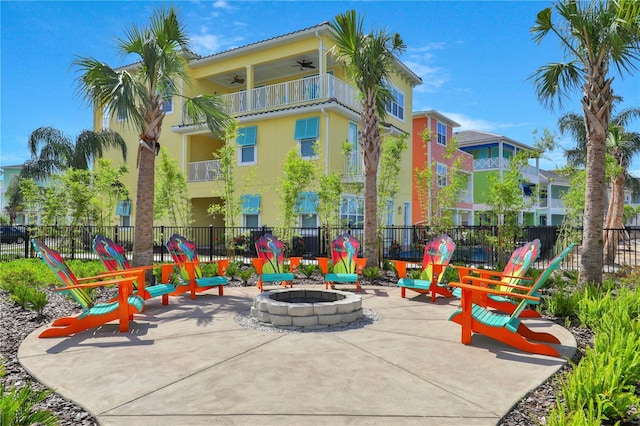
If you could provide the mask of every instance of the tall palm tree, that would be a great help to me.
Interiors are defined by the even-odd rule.
[[[626,132],[626,129],[632,120],[640,117],[640,108],[628,108],[611,117],[606,142],[607,155],[613,160],[613,165],[607,169],[608,178],[611,184],[611,197],[608,204],[604,228],[619,229],[624,227],[623,213],[624,209],[624,192],[626,187],[638,191],[637,182],[629,173],[628,168],[633,157],[640,152],[640,132]],[[567,113],[560,118],[558,122],[561,134],[570,133],[578,144],[573,148],[566,151],[566,158],[569,163],[579,166],[586,165],[587,140],[583,117],[575,113]],[[604,262],[608,264],[614,261],[618,239],[618,231],[604,232]]]
[[[58,173],[70,168],[88,170],[96,158],[102,157],[105,150],[110,149],[115,149],[121,152],[124,160],[126,160],[127,148],[125,141],[118,133],[108,130],[97,132],[85,130],[79,134],[74,142],[60,130],[50,127],[40,127],[32,132],[28,141],[28,147],[32,158],[25,162],[21,171],[21,176],[26,178],[43,179],[54,173]]]
[[[553,9],[560,19],[556,22],[552,17],[552,8],[547,8],[538,13],[535,25],[531,29],[535,43],[539,43],[550,33],[557,37],[568,61],[561,63],[550,63],[539,68],[532,76],[539,102],[553,109],[555,99],[560,103],[569,93],[581,87],[583,96],[581,100],[587,141],[586,172],[586,189],[588,196],[585,203],[582,250],[579,279],[580,283],[602,283],[603,253],[603,229],[606,185],[605,172],[606,140],[614,95],[612,87],[613,77],[609,76],[610,66],[615,66],[620,74],[636,69],[635,61],[640,57],[640,33],[637,27],[638,13],[628,6],[623,10],[617,1],[592,0],[588,2],[573,0],[556,2]]]
[[[147,27],[133,25],[125,30],[125,38],[117,38],[117,48],[124,55],[133,55],[140,60],[131,67],[113,68],[91,57],[76,59],[73,63],[80,73],[78,80],[80,92],[89,103],[100,110],[108,109],[112,117],[124,118],[124,122],[139,132],[137,191],[135,209],[135,226],[133,264],[137,266],[151,264],[153,260],[153,218],[155,157],[159,151],[159,142],[164,116],[162,105],[165,99],[177,93],[177,81],[189,82],[183,53],[188,52],[188,38],[174,8],[155,10]],[[202,95],[195,98],[185,98],[185,113],[195,122],[205,122],[212,133],[222,133],[230,118],[223,110],[221,97],[210,95]]]
[[[365,199],[364,240],[364,256],[368,258],[368,263],[371,267],[377,263],[377,173],[381,152],[380,123],[386,116],[385,105],[394,99],[387,84],[393,72],[396,54],[402,53],[406,47],[399,34],[390,35],[385,31],[372,32],[365,34],[363,30],[363,18],[358,19],[354,9],[345,13],[337,15],[330,24],[335,44],[334,50],[338,61],[344,64],[348,74],[354,81],[362,96],[361,131],[359,142],[363,152],[365,181],[364,186]]]
[[[6,191],[7,204],[5,208],[9,216],[9,224],[12,225],[15,223],[18,211],[22,209],[23,205],[23,195],[20,189],[21,179],[23,179],[19,176],[13,176],[10,181]]]

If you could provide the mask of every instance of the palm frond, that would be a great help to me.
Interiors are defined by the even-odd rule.
[[[217,135],[223,135],[227,127],[231,124],[232,120],[230,116],[225,111],[224,106],[224,102],[221,97],[213,95],[201,95],[194,98],[186,98],[184,105],[186,115],[192,119],[194,123],[205,123],[211,132]]]

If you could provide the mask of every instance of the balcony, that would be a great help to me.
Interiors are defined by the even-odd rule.
[[[247,113],[259,112],[301,105],[314,101],[333,99],[347,107],[356,111],[362,110],[357,89],[329,74],[316,76],[255,88],[251,90],[222,95],[226,106],[226,112],[232,115],[239,115]]]
[[[188,162],[188,182],[201,182],[222,180],[222,175],[220,169],[220,160],[207,160],[209,161]]]

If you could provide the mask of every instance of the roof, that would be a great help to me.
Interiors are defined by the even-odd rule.
[[[460,148],[474,146],[476,145],[497,143],[501,141],[515,146],[525,150],[533,151],[537,151],[537,149],[531,146],[502,135],[474,130],[463,131],[455,132],[453,136],[457,138]]]
[[[556,170],[545,170],[539,169],[539,174],[544,180],[540,183],[544,182],[569,185],[569,180],[566,176],[560,175]]]
[[[435,110],[428,110],[426,111],[416,111],[412,112],[413,117],[420,116],[431,117],[435,118],[439,121],[452,127],[453,128],[460,127],[461,125],[450,118],[446,116]]]

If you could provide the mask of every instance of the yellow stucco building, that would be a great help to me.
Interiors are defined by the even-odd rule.
[[[287,152],[295,147],[303,158],[315,162],[324,173],[340,171],[344,183],[355,183],[348,192],[342,194],[340,213],[345,223],[360,225],[363,220],[363,164],[357,141],[360,128],[360,106],[358,92],[331,53],[333,45],[329,23],[322,24],[204,57],[193,55],[186,58],[191,82],[178,84],[180,93],[165,103],[165,115],[160,143],[178,162],[188,180],[188,189],[196,226],[224,226],[224,219],[207,214],[209,205],[221,202],[219,163],[212,154],[223,146],[224,141],[213,136],[204,124],[188,123],[182,113],[181,95],[193,97],[199,94],[217,94],[224,98],[229,112],[238,122],[239,131],[235,143],[237,155],[235,169],[239,189],[247,176],[254,176],[243,191],[243,209],[237,224],[244,226],[281,226],[281,215],[276,189]],[[398,62],[390,84],[396,100],[387,106],[389,114],[382,128],[382,134],[407,134],[410,142],[412,129],[412,89],[422,81],[402,63]],[[385,225],[411,225],[411,152],[408,148],[401,157],[400,191],[388,203]],[[137,153],[138,137],[135,131],[116,119],[103,118],[103,111],[96,111],[94,126],[98,129],[106,127],[121,133],[127,142],[131,153]],[[315,226],[319,224],[314,210],[318,200],[313,195],[317,188],[317,182],[308,191],[299,219],[299,226]],[[129,188],[131,199],[135,201],[137,180],[136,155],[130,155],[128,161],[129,173],[123,183]],[[134,205],[120,205],[121,225],[133,225]],[[354,147],[346,159],[343,147],[346,140]]]

